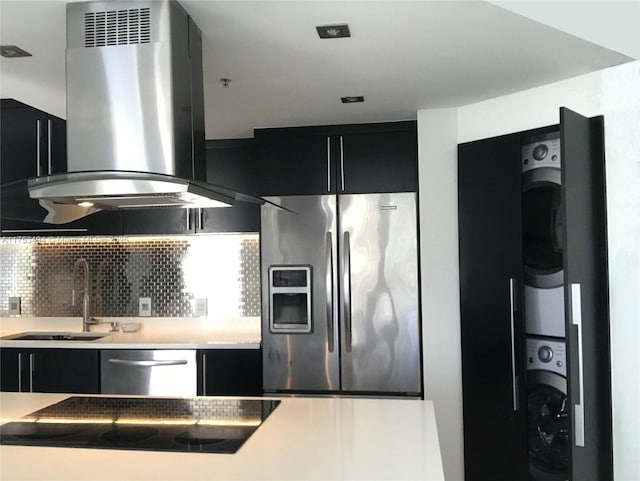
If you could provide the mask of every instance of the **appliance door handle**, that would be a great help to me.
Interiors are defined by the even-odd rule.
[[[344,163],[344,145],[343,136],[340,136],[340,158],[341,180],[341,190],[344,191],[345,189],[345,184]]]
[[[33,374],[35,371],[35,357],[33,353],[30,353],[29,356],[30,373],[29,380],[29,392],[34,392],[33,389]]]
[[[191,230],[191,210],[192,209],[188,208],[186,210],[186,229],[187,231]]]
[[[41,130],[42,124],[40,119],[36,119],[36,171],[37,177],[41,177]]]
[[[172,360],[129,360],[116,358],[112,358],[108,360],[109,364],[125,366],[147,367],[170,366],[180,365],[184,365],[188,364],[188,361],[184,359]]]
[[[574,440],[575,446],[580,447],[585,447],[585,429],[584,406],[584,379],[582,321],[581,304],[581,285],[578,283],[572,283],[570,293],[570,304],[571,308],[570,315],[572,325],[577,327],[578,368],[578,378],[579,400],[574,406],[575,431]]]
[[[202,395],[207,395],[207,389],[206,391],[207,386],[206,381],[206,355],[207,354],[203,353],[201,358],[202,366]]]
[[[326,139],[327,141],[327,192],[331,192],[331,163],[330,142],[330,138],[328,135]]]
[[[328,352],[334,352],[334,328],[333,307],[334,287],[333,283],[332,240],[332,233],[327,231],[326,236],[326,290],[326,303],[327,325],[327,340]]]
[[[22,380],[23,360],[23,355],[22,353],[18,353],[18,392],[22,392]]]
[[[350,260],[350,236],[349,232],[344,232],[344,239],[343,270],[343,290],[344,298],[343,302],[344,310],[345,336],[345,346],[346,352],[351,352],[352,348],[352,329],[351,306],[351,283]]]
[[[204,221],[204,212],[202,208],[199,208],[198,211],[198,227],[197,225],[198,230],[202,230],[203,229]]]
[[[512,395],[513,411],[516,412],[519,410],[518,393],[518,377],[516,374],[516,365],[515,342],[515,318],[516,304],[515,300],[516,286],[516,282],[514,278],[510,278],[509,283],[510,318],[510,329],[511,351],[512,390]]]
[[[47,175],[52,175],[52,155],[51,151],[52,143],[52,123],[49,118],[47,121],[47,153],[48,151],[47,160]]]

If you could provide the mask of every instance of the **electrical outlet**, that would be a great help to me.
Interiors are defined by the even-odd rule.
[[[139,300],[139,316],[143,317],[147,317],[151,316],[151,298],[145,297],[140,297]]]
[[[195,301],[195,316],[198,317],[206,317],[208,314],[208,302],[207,298],[196,298]]]
[[[20,316],[21,314],[21,298],[19,297],[9,297],[9,316]]]

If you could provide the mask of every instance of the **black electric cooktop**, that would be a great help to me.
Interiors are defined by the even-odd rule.
[[[220,453],[235,453],[281,402],[272,400],[245,400],[210,398],[143,398],[74,396],[30,414],[18,420],[0,426],[0,444],[13,445],[163,451]]]

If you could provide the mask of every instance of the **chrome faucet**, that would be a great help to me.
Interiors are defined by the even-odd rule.
[[[72,291],[72,306],[76,305],[75,299],[76,295],[75,282],[79,268],[82,264],[83,270],[84,281],[83,288],[83,325],[82,332],[90,332],[89,325],[93,324],[97,324],[97,321],[89,317],[90,302],[89,285],[89,265],[85,258],[79,258],[75,263],[73,269],[73,273],[74,287]]]

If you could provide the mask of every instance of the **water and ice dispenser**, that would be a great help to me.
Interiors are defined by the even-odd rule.
[[[308,333],[312,331],[311,303],[311,266],[289,265],[287,266],[269,266],[269,298],[270,302],[269,311],[270,318],[269,323],[270,331],[274,333]]]

